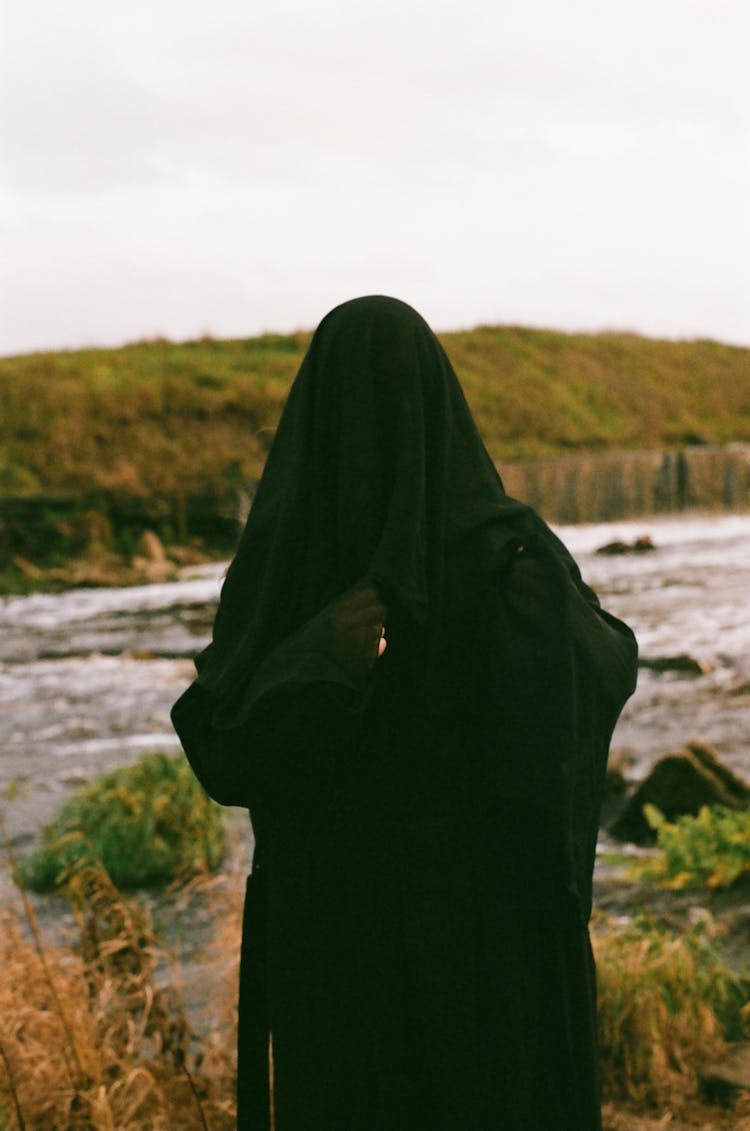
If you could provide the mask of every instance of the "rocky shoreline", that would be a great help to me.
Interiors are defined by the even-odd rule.
[[[85,553],[72,557],[63,565],[41,566],[18,554],[12,555],[11,564],[16,584],[5,586],[14,590],[58,592],[81,587],[106,588],[159,583],[177,580],[183,567],[198,566],[227,557],[226,548],[213,554],[197,539],[187,545],[165,545],[154,531],[146,530],[139,536],[133,554],[118,553],[104,546],[94,546]]]
[[[709,933],[733,970],[750,974],[750,872],[730,887],[691,887],[676,889],[637,879],[635,864],[655,854],[656,833],[643,816],[644,805],[655,805],[670,822],[682,815],[697,815],[703,806],[719,805],[739,811],[750,808],[750,786],[721,762],[715,750],[705,741],[691,740],[682,749],[663,755],[643,780],[631,782],[627,776],[628,760],[617,750],[611,755],[607,773],[607,789],[601,822],[607,843],[599,851],[594,877],[594,908],[617,921],[645,915],[656,924],[680,934],[704,918]]]

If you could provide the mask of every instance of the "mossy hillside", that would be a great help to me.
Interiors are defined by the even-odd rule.
[[[261,472],[290,384],[312,335],[302,333],[229,341],[202,340],[178,344],[157,340],[122,347],[38,354],[0,359],[0,593],[144,580],[136,560],[141,533],[152,529],[171,551],[175,567],[186,561],[185,554],[229,557],[236,544],[238,524]],[[487,326],[442,336],[492,456],[500,461],[578,453],[750,440],[750,350],[708,341],[665,342],[626,334],[565,334],[553,331]]]
[[[91,349],[0,358],[0,494],[100,491],[134,497],[192,495],[200,491],[220,494],[236,483],[257,481],[289,386],[310,338],[309,332],[222,341],[207,339],[179,344],[158,340],[112,349]],[[750,439],[750,350],[710,341],[662,341],[629,334],[570,334],[522,327],[484,327],[441,335],[493,458],[500,460],[549,456],[569,451],[672,446],[701,440],[716,443]]]
[[[482,327],[447,336],[446,345],[454,359],[479,426],[495,460],[559,455],[574,450],[665,448],[698,442],[722,443],[750,438],[750,350],[710,341],[664,341],[627,334],[572,334],[515,327]]]
[[[0,359],[1,438],[0,493],[106,490],[135,495],[188,491],[198,485],[222,484],[234,474],[253,479],[262,466],[290,382],[309,336],[295,335],[284,338],[272,336],[232,342],[199,341],[177,344],[161,341],[143,342],[117,349],[94,349],[28,355]]]

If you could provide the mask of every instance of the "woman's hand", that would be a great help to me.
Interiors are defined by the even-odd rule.
[[[387,611],[373,583],[367,582],[359,585],[345,594],[330,607],[330,619],[333,650],[337,658],[344,666],[367,673],[386,649],[384,626]]]

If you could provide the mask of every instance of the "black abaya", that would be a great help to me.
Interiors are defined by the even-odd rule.
[[[602,611],[565,549],[532,510],[508,498],[474,427],[451,367],[432,333],[415,312],[395,300],[370,298],[343,305],[322,322],[295,382],[240,547],[225,583],[212,644],[197,661],[198,678],[173,709],[174,722],[197,776],[220,802],[249,807],[257,841],[243,936],[238,1077],[239,1127],[267,1127],[267,1039],[272,1033],[276,1131],[595,1131],[599,1126],[594,972],[587,929],[599,807],[610,732],[635,680],[635,641],[626,626]],[[373,583],[386,605],[387,651],[376,663],[347,647],[346,594]]]

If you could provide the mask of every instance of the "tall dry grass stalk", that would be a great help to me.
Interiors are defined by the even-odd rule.
[[[604,918],[595,923],[593,938],[598,974],[601,1078],[606,1096],[656,1107],[679,1104],[698,1095],[700,1068],[720,1059],[727,1048],[727,1040],[750,1035],[750,979],[729,971],[700,927],[680,936],[636,922],[624,928],[612,928]]]
[[[176,1128],[218,1131],[233,1126],[236,1022],[236,957],[219,966],[206,955],[206,977],[218,968],[218,979],[206,996],[211,1008],[190,1025],[179,992],[180,975],[176,961],[159,947],[148,913],[139,903],[123,898],[100,866],[74,869],[67,885],[76,912],[77,936],[70,947],[46,945],[27,896],[21,905],[4,912],[0,924],[0,1049],[0,1122],[11,1131],[172,1131]],[[229,954],[238,955],[242,888],[236,896],[227,884],[221,899],[224,938],[211,945],[225,945]],[[219,884],[208,892],[219,903]]]
[[[56,982],[48,963],[39,928],[38,920],[25,890],[21,888],[19,892],[25,918],[48,990],[54,1005],[64,1039],[61,1050],[71,1085],[74,1089],[84,1081],[84,1071],[78,1055],[70,1023],[57,991]],[[3,816],[0,812],[0,839],[4,847],[12,873],[16,876],[18,867],[11,841],[8,836]],[[13,1097],[18,1108],[17,1095]],[[2,1060],[7,1061],[5,1052]]]

